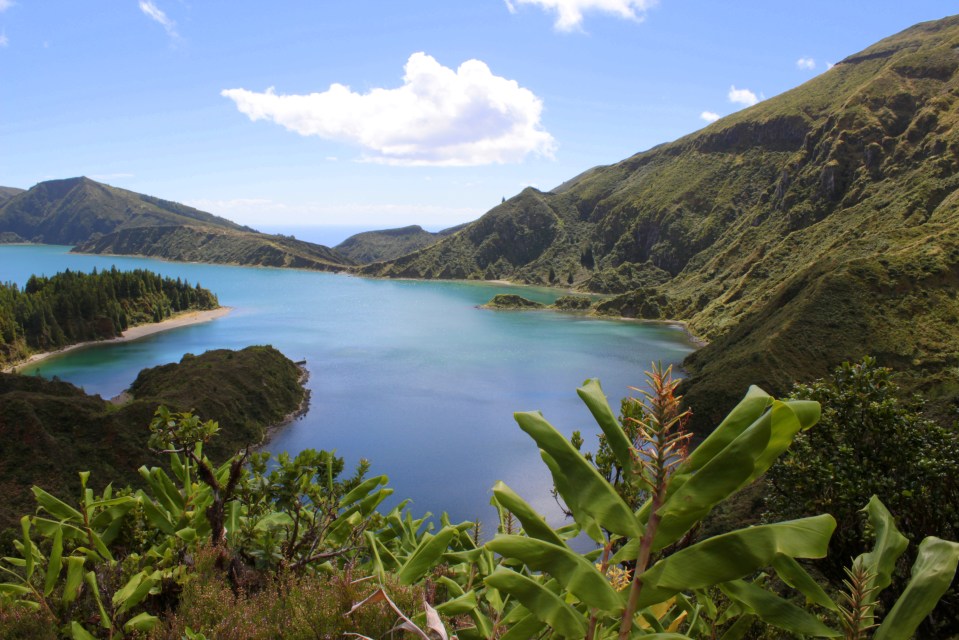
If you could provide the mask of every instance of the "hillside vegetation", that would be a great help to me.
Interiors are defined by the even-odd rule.
[[[336,246],[334,250],[360,264],[367,264],[373,262],[394,259],[432,245],[467,225],[460,225],[437,232],[428,232],[417,224],[400,228],[363,232],[351,236]]]
[[[19,516],[33,510],[32,484],[40,484],[47,490],[70,496],[79,490],[78,471],[92,471],[91,485],[100,488],[110,481],[118,486],[141,483],[137,468],[143,463],[158,464],[164,459],[143,450],[149,432],[147,428],[158,405],[165,405],[174,411],[202,411],[204,415],[217,416],[221,435],[205,449],[213,460],[224,460],[243,447],[263,441],[268,427],[279,422],[300,406],[304,399],[300,368],[272,347],[258,346],[237,351],[215,350],[196,356],[186,354],[179,364],[169,364],[142,371],[128,390],[133,397],[120,407],[65,382],[15,374],[0,374],[0,439],[17,446],[0,448],[0,484],[5,498],[0,508],[0,532],[14,526]]]
[[[84,253],[138,255],[181,261],[311,269],[325,271],[342,271],[352,264],[351,260],[326,247],[280,235],[272,235],[211,227],[185,226],[178,225],[126,228],[89,241],[79,243],[73,250]]]
[[[8,234],[6,241],[24,241],[51,244],[76,245],[75,251],[149,256],[173,260],[300,268],[336,271],[353,264],[352,260],[324,246],[296,240],[287,236],[263,234],[220,217],[180,204],[99,183],[84,177],[41,182],[27,191],[12,189],[0,194],[0,233]]]
[[[50,277],[32,275],[22,290],[14,284],[0,284],[0,364],[16,362],[35,352],[50,351],[81,342],[114,338],[133,325],[160,321],[182,311],[216,309],[219,305],[216,295],[208,290],[145,270],[120,271],[115,268],[89,274],[67,270]]]
[[[0,187],[0,205],[1,205],[11,198],[18,194],[23,192],[25,190],[19,188],[11,187]]]
[[[201,225],[237,230],[250,230],[226,219],[180,204],[102,184],[84,177],[42,182],[9,198],[0,209],[0,229],[16,233],[26,241],[49,244],[72,245],[122,229],[147,226],[168,225]]]
[[[959,108],[959,16],[914,26],[846,59],[802,86],[720,120],[695,133],[610,166],[593,168],[546,194],[529,187],[450,238],[405,257],[360,269],[365,274],[393,277],[509,279],[528,283],[571,285],[583,290],[622,295],[602,306],[600,312],[646,318],[687,320],[692,331],[712,341],[683,364],[691,376],[685,387],[688,400],[702,410],[695,419],[698,425],[721,415],[752,381],[781,393],[794,381],[820,377],[839,362],[874,353],[883,364],[909,369],[902,381],[932,397],[944,412],[959,392],[959,303],[955,297],[959,280]]]

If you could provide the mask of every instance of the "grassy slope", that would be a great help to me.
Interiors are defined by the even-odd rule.
[[[186,226],[157,226],[126,228],[78,245],[74,251],[87,253],[141,255],[172,260],[263,266],[313,269],[327,271],[339,271],[353,264],[352,260],[324,246],[297,240],[286,236],[270,235],[253,232],[190,225]]]
[[[16,450],[0,449],[0,484],[5,498],[0,510],[0,531],[14,524],[15,518],[34,509],[30,487],[35,483],[59,496],[73,496],[79,488],[78,471],[91,470],[91,483],[100,488],[109,480],[118,486],[138,482],[137,467],[161,462],[146,450],[149,423],[158,404],[164,404],[175,410],[193,410],[203,418],[219,420],[221,433],[205,452],[215,460],[222,460],[246,445],[261,442],[267,426],[278,422],[298,407],[303,398],[299,368],[272,347],[250,347],[240,351],[217,350],[197,356],[186,355],[181,362],[142,371],[131,388],[136,400],[118,408],[67,383],[11,374],[0,374],[0,439],[18,443]]]
[[[358,263],[363,264],[386,260],[392,260],[429,246],[456,232],[465,225],[461,225],[434,233],[426,231],[416,224],[406,227],[365,232],[353,235],[336,246],[334,250]]]
[[[803,86],[732,115],[680,140],[643,152],[614,165],[588,170],[549,194],[527,189],[448,240],[394,262],[367,267],[366,273],[391,276],[508,278],[533,283],[572,279],[580,288],[610,292],[639,290],[601,307],[609,313],[683,319],[713,344],[691,356],[685,365],[692,376],[685,390],[701,427],[714,415],[723,414],[751,381],[782,393],[791,381],[823,375],[841,360],[872,351],[888,364],[910,368],[909,381],[947,403],[959,390],[956,284],[959,279],[959,175],[959,73],[959,16],[913,27],[845,60]]]
[[[27,191],[10,198],[0,209],[0,229],[14,232],[28,240],[49,244],[75,244],[119,229],[145,226],[177,224],[181,225],[198,224],[220,228],[240,230],[245,228],[228,220],[186,206],[99,183],[84,177],[41,182]]]
[[[106,185],[83,177],[43,182],[0,203],[0,232],[9,232],[28,240],[41,243],[78,245],[77,251],[150,256],[178,260],[337,270],[353,264],[351,260],[326,247],[296,240],[289,237],[263,234],[220,217],[180,204]]]
[[[0,205],[4,204],[8,200],[24,191],[23,189],[12,187],[4,187],[0,186]]]

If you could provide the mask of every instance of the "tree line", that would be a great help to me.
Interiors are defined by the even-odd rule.
[[[198,284],[192,285],[180,278],[174,279],[143,269],[123,271],[113,267],[108,270],[85,273],[68,270],[52,276],[31,276],[22,289],[15,283],[0,283],[0,362],[20,359],[32,352],[53,350],[84,341],[114,338],[130,326],[148,322],[158,322],[178,312],[196,309],[211,309],[219,306],[216,295]]]

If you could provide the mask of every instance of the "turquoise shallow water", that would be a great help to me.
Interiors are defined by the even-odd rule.
[[[475,308],[496,293],[512,291],[547,303],[558,295],[553,291],[475,283],[370,280],[315,272],[176,263],[139,258],[70,254],[65,246],[0,246],[0,279],[21,284],[33,273],[50,275],[65,269],[146,268],[212,289],[234,312],[221,319],[148,336],[137,341],[82,348],[29,367],[25,373],[59,377],[108,398],[122,392],[142,368],[179,360],[184,353],[270,343],[294,360],[306,359],[312,399],[309,412],[276,436],[267,448],[294,453],[307,447],[334,449],[352,465],[362,457],[372,460],[372,473],[388,473],[397,498],[412,498],[414,513],[448,511],[454,520],[479,518],[491,522],[490,487],[502,479],[535,506],[557,519],[557,510],[549,494],[550,478],[533,442],[514,424],[513,411],[540,410],[564,434],[580,428],[590,447],[598,430],[574,391],[586,378],[599,377],[615,409],[630,385],[639,385],[650,362],[679,363],[693,348],[680,328],[668,325],[604,320],[551,312],[497,312]]]

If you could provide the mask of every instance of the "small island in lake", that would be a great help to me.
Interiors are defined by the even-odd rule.
[[[504,310],[505,309],[541,309],[546,308],[546,305],[525,298],[516,294],[497,294],[487,303],[481,306],[483,308]]]

